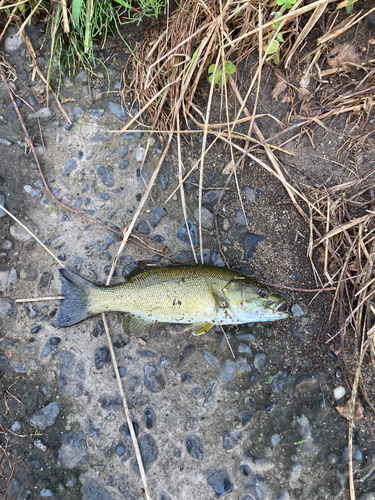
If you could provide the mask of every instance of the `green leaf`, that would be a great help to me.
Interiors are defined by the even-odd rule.
[[[72,3],[72,8],[71,10],[74,24],[75,28],[81,37],[81,33],[80,20],[83,1],[84,0],[73,0]]]
[[[273,54],[272,59],[275,64],[278,64],[279,62],[279,55],[280,54],[277,53]]]
[[[278,38],[279,42],[284,42],[285,40],[283,38],[282,34],[280,33],[277,34],[277,40]]]
[[[123,0],[113,0],[116,2],[123,6],[123,7],[127,9],[131,9],[132,8],[131,4],[128,3]]]
[[[215,77],[214,81],[216,82],[214,83],[217,83],[222,80],[222,72],[220,68],[217,68],[216,72],[214,73]]]
[[[208,74],[213,73],[214,71],[216,66],[214,65],[216,64],[212,64],[208,69]]]
[[[229,61],[225,62],[225,74],[228,75],[232,74],[236,71],[236,67],[230,62]]]
[[[286,0],[277,0],[277,4],[280,6],[283,6],[286,2]]]
[[[276,40],[273,41],[273,42],[265,46],[264,49],[266,53],[271,55],[272,54],[276,53],[279,49],[280,45],[278,41]]]

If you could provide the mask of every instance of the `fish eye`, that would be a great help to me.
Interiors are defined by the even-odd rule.
[[[267,298],[269,294],[269,293],[266,289],[262,288],[258,290],[258,295],[262,298]]]

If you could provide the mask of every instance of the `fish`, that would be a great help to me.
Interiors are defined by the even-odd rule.
[[[108,286],[97,285],[68,269],[60,269],[60,276],[62,287],[62,298],[56,315],[55,326],[61,328],[72,326],[90,317],[100,313],[113,311],[124,312],[123,329],[126,335],[133,334],[138,335],[144,331],[152,324],[158,322],[186,324],[195,336],[204,334],[215,325],[229,325],[280,320],[290,317],[285,309],[286,299],[271,292],[269,288],[233,270],[212,266],[195,265],[159,267],[148,267],[141,265],[128,275],[124,283]]]

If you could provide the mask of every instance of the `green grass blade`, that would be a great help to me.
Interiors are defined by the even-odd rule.
[[[71,11],[75,28],[81,37],[82,33],[80,23],[81,12],[83,4],[83,0],[73,0],[72,3]]]

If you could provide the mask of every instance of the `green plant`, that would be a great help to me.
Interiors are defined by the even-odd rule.
[[[219,88],[221,89],[223,85],[227,83],[229,78],[229,75],[233,74],[236,70],[236,68],[231,62],[227,61],[224,65],[224,74],[222,69],[213,64],[208,68],[209,80],[211,84],[214,80],[214,84],[218,84]]]
[[[278,64],[279,60],[279,51],[281,44],[285,41],[282,34],[279,31],[281,24],[280,22],[275,22],[272,26],[273,30],[269,37],[269,42],[265,45],[264,50],[269,56],[266,60],[273,60],[274,64]],[[289,9],[295,4],[296,0],[277,0],[277,4],[282,8]],[[270,13],[274,18],[275,21],[281,17],[283,11],[278,11]]]
[[[348,4],[347,6],[346,4],[346,12],[348,15],[352,14],[354,6],[354,3],[358,0],[350,0]]]

